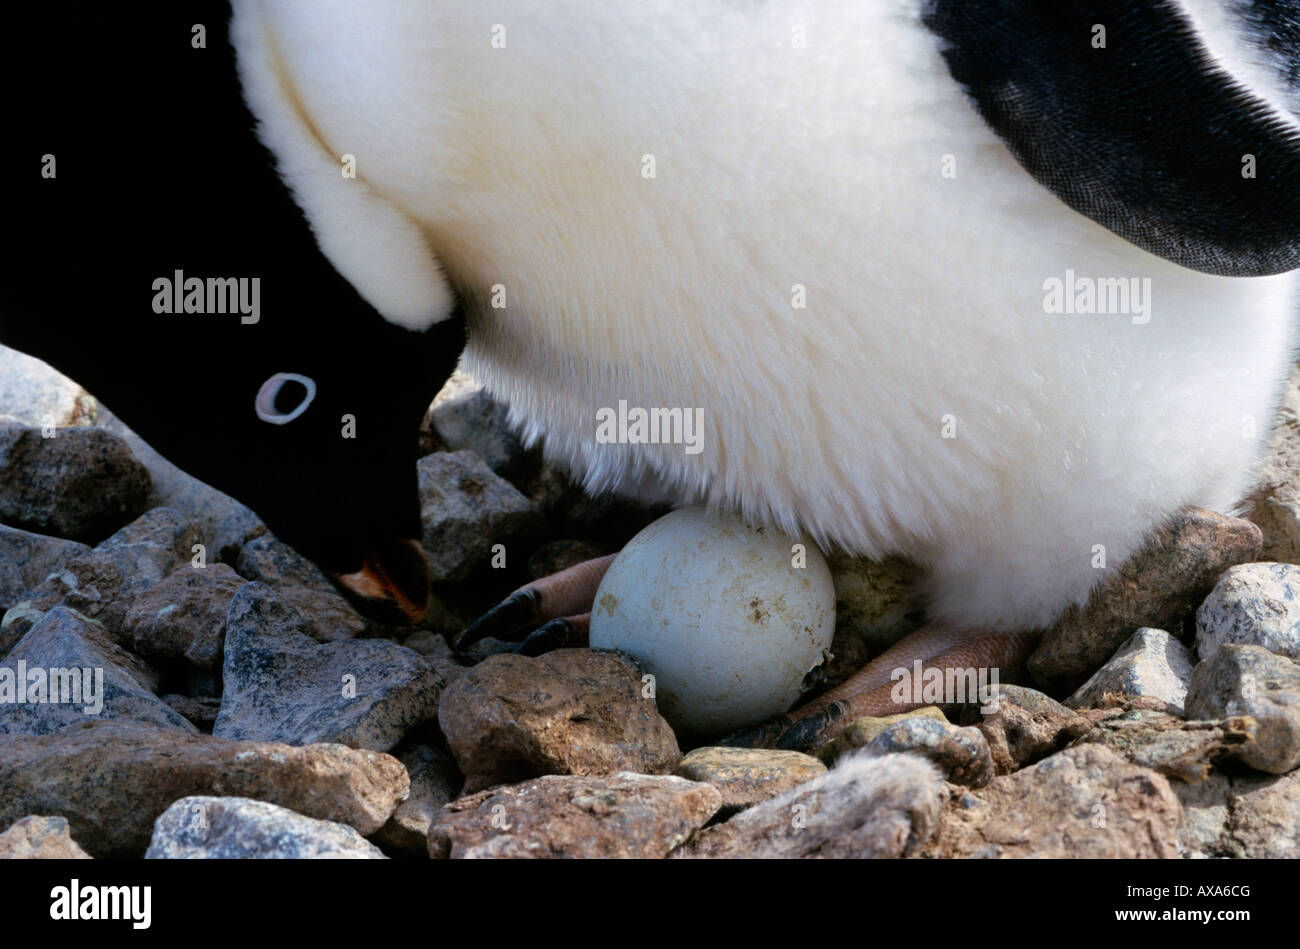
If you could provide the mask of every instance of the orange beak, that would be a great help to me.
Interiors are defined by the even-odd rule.
[[[333,574],[332,578],[362,613],[384,622],[414,624],[422,620],[430,607],[430,592],[427,564],[421,545],[416,540],[404,539],[385,546],[384,552],[366,551],[360,570],[346,574]]]

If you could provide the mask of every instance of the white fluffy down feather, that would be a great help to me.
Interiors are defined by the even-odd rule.
[[[951,80],[933,38],[918,26],[915,2],[807,2],[504,0],[467,6],[388,0],[235,0],[234,36],[247,96],[268,143],[333,264],[388,318],[414,327],[446,317],[454,288],[470,305],[467,369],[510,405],[513,421],[592,488],[711,503],[863,555],[904,554],[925,565],[933,619],[1009,630],[1043,625],[1086,594],[1164,518],[1184,504],[1230,512],[1247,491],[1291,362],[1296,275],[1241,279],[1194,273],[1146,253],[1066,207],[1025,173]],[[619,405],[703,408],[705,448],[596,442],[596,411]],[[1149,317],[1045,313],[1044,281],[1067,277],[1150,278]],[[342,155],[355,155],[357,179],[339,174]],[[791,305],[800,285],[807,307]]]

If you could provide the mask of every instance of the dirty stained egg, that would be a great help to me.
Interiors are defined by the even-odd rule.
[[[753,724],[785,711],[800,697],[805,676],[828,659],[835,625],[835,597],[829,568],[819,551],[807,541],[770,528],[752,528],[736,515],[693,507],[676,510],[646,527],[625,546],[599,585],[592,614],[589,643],[595,648],[615,648],[635,656],[655,678],[655,697],[662,715],[678,730],[709,736]]]

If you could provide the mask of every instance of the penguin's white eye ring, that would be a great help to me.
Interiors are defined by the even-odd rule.
[[[304,413],[314,399],[316,392],[316,385],[311,378],[295,373],[276,373],[266,380],[258,391],[255,401],[255,412],[260,419],[271,424],[283,425],[293,421]],[[276,404],[286,383],[298,383],[305,390],[301,399],[295,407],[288,412]]]

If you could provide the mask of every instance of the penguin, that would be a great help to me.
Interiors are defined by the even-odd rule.
[[[692,1],[413,4],[400,0],[234,0],[230,29],[240,88],[259,139],[311,237],[279,235],[347,298],[327,325],[355,339],[361,312],[440,353],[420,378],[441,377],[452,354],[510,409],[511,422],[591,491],[717,507],[860,556],[904,555],[924,567],[928,625],[880,660],[1013,666],[1043,627],[1087,595],[1175,511],[1189,505],[1232,513],[1247,493],[1295,354],[1300,181],[1300,10],[1279,0],[1102,0],[1063,7],[1022,0]],[[878,665],[776,724],[785,747],[808,746],[881,701]],[[676,442],[597,438],[597,419],[620,406],[701,413],[700,451]],[[579,612],[598,567],[582,575],[520,590],[479,630]],[[312,510],[315,498],[258,495],[289,541],[313,550],[301,518],[269,511]],[[355,499],[326,474],[334,502]],[[394,355],[373,350],[395,383]],[[358,464],[348,477],[374,484]]]

